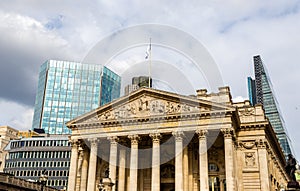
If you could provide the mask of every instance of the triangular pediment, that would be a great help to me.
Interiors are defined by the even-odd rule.
[[[214,111],[235,111],[234,107],[230,105],[217,103],[209,101],[198,99],[194,96],[184,96],[173,93],[152,89],[146,88],[142,88],[129,95],[117,99],[112,102],[98,108],[90,112],[76,118],[68,122],[67,125],[68,127],[76,125],[76,124],[101,123],[112,121],[134,120],[152,117],[177,116],[188,114],[210,113]]]

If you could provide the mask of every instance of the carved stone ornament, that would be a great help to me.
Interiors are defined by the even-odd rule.
[[[162,136],[160,133],[151,133],[149,135],[152,139],[154,144],[155,143],[159,143]]]
[[[249,141],[245,142],[239,142],[239,146],[246,149],[250,149],[254,148],[255,145],[256,147],[256,142],[254,141]]]
[[[232,137],[233,129],[234,128],[222,128],[221,130],[222,134],[223,132],[224,138],[231,138]]]
[[[256,165],[255,160],[255,153],[253,152],[248,152],[244,153],[245,155],[245,166],[248,167],[254,167]]]
[[[175,137],[175,141],[182,141],[184,134],[182,131],[175,131],[171,134]]]
[[[128,138],[131,139],[131,144],[133,145],[137,145],[140,139],[140,137],[138,135],[134,134],[132,135],[128,135]]]
[[[208,108],[201,107],[201,108],[195,106],[191,106],[183,103],[179,103],[162,100],[156,99],[151,98],[144,95],[139,99],[133,101],[122,106],[117,107],[105,112],[100,114],[97,118],[102,121],[105,120],[113,120],[130,118],[137,117],[153,115],[157,115],[172,114],[188,112],[193,112],[208,111]]]
[[[119,140],[120,139],[116,136],[111,136],[106,138],[110,141],[111,144],[117,144]]]
[[[206,136],[208,132],[207,130],[203,129],[197,129],[196,132],[198,135],[199,139],[203,139],[207,137]]]
[[[72,148],[74,148],[78,149],[79,145],[80,145],[80,141],[76,139],[69,140],[70,143]]]
[[[258,140],[256,140],[257,147],[260,148],[266,148],[267,147],[267,143],[266,140],[260,139]]]
[[[239,109],[239,112],[241,116],[250,116],[255,114],[255,109],[251,107],[247,108]]]

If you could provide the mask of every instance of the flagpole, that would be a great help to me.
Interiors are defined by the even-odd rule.
[[[150,39],[150,43],[149,47],[150,45],[149,50],[149,79],[148,84],[150,89],[151,87],[150,83],[151,85],[151,66],[152,62],[151,64],[152,60],[152,52],[151,54],[152,50],[151,43],[151,37]]]

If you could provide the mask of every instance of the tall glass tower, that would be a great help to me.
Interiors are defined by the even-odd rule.
[[[75,62],[51,60],[47,60],[40,68],[38,86],[36,97],[32,128],[43,128],[47,134],[69,134],[70,130],[65,125],[66,122],[76,117],[111,101],[120,96],[121,77],[107,68],[103,66],[103,73],[101,65],[94,65]]]
[[[271,124],[275,132],[285,155],[286,156],[291,153],[290,140],[287,134],[283,118],[281,114],[279,109],[279,105],[276,99],[274,92],[272,88],[272,84],[266,69],[264,66],[260,56],[254,56],[254,60],[255,80],[248,77],[248,86],[249,100],[253,105],[258,104],[262,104],[264,108],[265,113]]]

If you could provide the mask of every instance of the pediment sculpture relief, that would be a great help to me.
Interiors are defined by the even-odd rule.
[[[201,107],[201,108],[194,106],[189,105],[182,103],[171,102],[169,101],[146,97],[147,96],[142,96],[142,97],[138,99],[124,105],[114,108],[113,109],[100,114],[98,117],[101,120],[108,120],[132,118],[137,117],[150,116],[161,115],[176,114],[188,112],[192,112],[209,111],[209,109],[207,108]]]

